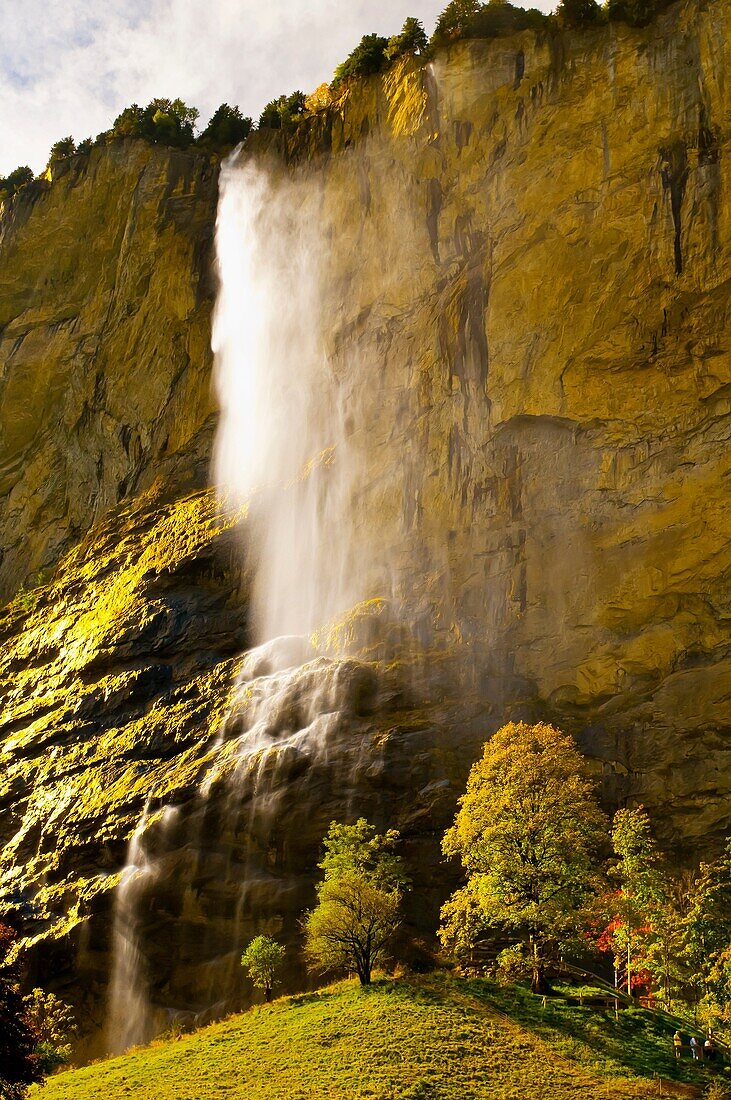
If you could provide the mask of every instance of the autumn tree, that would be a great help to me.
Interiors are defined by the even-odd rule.
[[[285,956],[285,948],[276,941],[264,935],[259,935],[249,943],[241,958],[241,964],[246,969],[251,980],[256,987],[263,989],[266,1002],[270,1002],[272,998],[273,988]]]
[[[587,773],[586,764],[570,736],[546,724],[511,723],[501,728],[486,744],[482,758],[474,764],[453,825],[444,836],[443,853],[461,860],[468,881],[448,901],[442,911],[441,939],[447,948],[468,947],[482,934],[506,931],[522,941],[530,963],[534,992],[547,990],[546,960],[556,948],[571,941],[582,926],[582,908],[595,889],[599,854],[606,837],[607,822],[597,803],[594,788]]]
[[[46,1074],[69,1062],[71,1055],[71,1040],[76,1033],[76,1024],[72,1008],[56,995],[39,988],[34,988],[30,994],[24,998],[24,1009],[25,1017],[36,1038],[35,1054],[42,1070]]]
[[[407,883],[401,860],[395,849],[400,835],[392,829],[381,835],[362,817],[353,826],[332,822],[324,841],[324,856],[319,866],[325,874],[317,889],[317,906],[305,917],[306,951],[311,967],[321,971],[344,970],[356,973],[362,985],[370,984],[374,968],[384,960],[388,944],[400,923],[400,908],[403,891]]]
[[[28,1018],[19,987],[19,970],[17,961],[13,960],[12,951],[16,937],[12,929],[0,923],[0,1096],[5,1100],[21,1100],[30,1085],[42,1079],[44,1070],[37,1052],[38,1036]]]
[[[615,815],[612,827],[612,846],[614,857],[610,874],[619,889],[611,896],[611,941],[614,951],[616,968],[624,971],[627,992],[631,995],[639,969],[647,969],[648,947],[655,939],[655,957],[669,980],[667,952],[673,949],[669,942],[674,936],[672,915],[670,911],[669,885],[647,813],[641,806],[633,809],[621,809]],[[656,943],[659,936],[664,937],[664,943]]]

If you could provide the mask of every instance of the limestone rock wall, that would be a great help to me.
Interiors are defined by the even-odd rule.
[[[728,828],[731,655],[729,649],[729,438],[731,219],[728,172],[731,106],[728,92],[730,5],[716,2],[676,7],[643,32],[618,26],[542,40],[529,33],[510,40],[456,44],[424,71],[407,62],[346,97],[342,107],[285,144],[291,173],[305,186],[322,186],[322,233],[329,242],[328,296],[336,305],[331,345],[354,415],[358,445],[369,468],[365,510],[380,531],[414,621],[429,620],[436,643],[467,646],[476,662],[475,677],[492,676],[581,735],[589,752],[608,760],[626,788],[654,803],[679,834],[701,837]]]
[[[12,595],[26,579],[51,566],[108,508],[146,487],[162,472],[175,481],[176,455],[186,452],[177,473],[188,480],[198,464],[206,475],[213,407],[210,383],[210,309],[213,292],[212,241],[217,193],[217,172],[206,157],[125,141],[55,165],[59,178],[24,189],[0,224],[0,598]]]

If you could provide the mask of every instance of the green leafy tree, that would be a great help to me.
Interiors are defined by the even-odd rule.
[[[76,151],[76,145],[72,136],[68,136],[52,144],[48,162],[49,166],[53,161],[66,158],[73,155]]]
[[[197,108],[187,106],[180,98],[171,101],[166,99],[156,99],[151,102],[146,109],[145,114],[146,119],[151,117],[152,129],[150,136],[152,140],[173,146],[184,147],[190,144],[194,137],[194,130],[200,113]]]
[[[353,826],[333,822],[324,840],[324,855],[320,865],[325,877],[317,889],[317,906],[305,917],[306,954],[312,968],[322,971],[345,970],[356,973],[362,985],[370,984],[374,968],[384,960],[389,943],[400,923],[400,909],[403,891],[407,884],[402,862],[395,849],[400,834],[392,830],[380,835],[365,819],[359,819]]]
[[[686,931],[682,907],[672,883],[668,879],[666,892],[651,908],[647,932],[643,936],[643,963],[652,980],[654,987],[667,1010],[671,1011],[676,1002],[682,1001],[688,975],[685,963]]]
[[[443,849],[446,855],[460,858],[468,881],[443,907],[440,937],[447,948],[471,946],[478,934],[508,932],[521,938],[530,961],[533,991],[541,992],[549,988],[544,968],[552,951],[576,938],[583,925],[582,910],[597,886],[598,853],[605,841],[607,825],[586,770],[586,763],[569,736],[547,724],[511,723],[501,728],[485,746],[482,758],[474,764],[453,825],[444,836]]]
[[[391,37],[384,52],[385,60],[392,61],[401,56],[408,54],[423,54],[428,46],[428,38],[421,21],[414,17],[410,17],[405,20],[400,34]]]
[[[483,6],[478,0],[452,0],[438,18],[432,40],[435,45],[442,45],[467,35],[471,29],[474,21]]]
[[[12,959],[12,949],[16,939],[14,931],[4,924],[0,924],[0,1096],[5,1100],[21,1100],[30,1085],[41,1080],[45,1071],[37,1051],[38,1037],[27,1015],[19,987],[18,963]]]
[[[364,36],[345,61],[336,68],[333,81],[333,87],[337,88],[344,82],[351,78],[368,76],[380,72],[386,59],[385,55],[389,40],[375,34],[369,34]]]
[[[131,104],[122,111],[114,121],[110,132],[112,136],[119,137],[130,137],[134,136],[139,137],[143,136],[142,131],[145,115],[144,109],[137,104]]]
[[[620,21],[636,27],[646,26],[664,9],[670,5],[675,0],[607,0],[604,10],[608,19],[612,21]]]
[[[556,15],[561,26],[578,27],[595,24],[603,20],[602,11],[596,0],[561,0],[556,9]]]
[[[8,176],[4,178],[0,177],[0,201],[4,201],[10,198],[25,185],[33,180],[33,173],[30,167],[26,166],[21,166],[12,171]]]
[[[270,1002],[272,998],[273,988],[284,961],[285,953],[285,948],[275,940],[263,935],[259,935],[252,940],[242,955],[241,964],[247,971],[251,980],[256,987],[263,989],[266,1002]]]
[[[234,146],[245,140],[251,132],[253,123],[251,118],[242,116],[239,106],[233,106],[223,103],[217,109],[212,116],[208,124],[197,139],[199,144],[220,147]]]
[[[534,8],[528,10],[515,6],[504,0],[490,0],[485,4],[472,0],[452,0],[438,20],[431,42],[435,46],[442,46],[459,39],[486,38],[493,38],[527,29],[539,29],[547,24],[549,18],[542,12]]]
[[[194,130],[199,114],[197,108],[189,107],[180,99],[155,98],[144,109],[135,103],[124,109],[115,120],[110,133],[111,137],[139,137],[152,142],[183,148],[191,144],[194,139]],[[105,139],[107,135],[99,135]]]
[[[701,864],[688,892],[685,920],[685,958],[694,1005],[711,1023],[713,1019],[725,1019],[726,1024],[731,1026],[731,839],[722,855],[717,861]]]
[[[283,95],[267,104],[259,118],[259,129],[277,129],[286,128],[296,118],[304,112],[306,97],[302,91],[297,91],[288,96]]]
[[[482,6],[471,24],[469,36],[477,38],[490,38],[508,35],[520,30],[539,27],[546,23],[547,17],[541,12],[536,9],[527,10],[513,5],[505,0],[491,0]]]
[[[76,1033],[76,1025],[72,1008],[55,995],[40,988],[36,988],[24,1000],[25,1016],[37,1038],[36,1055],[44,1073],[49,1073],[58,1067],[68,1063],[71,1055],[71,1039]]]
[[[76,152],[80,154],[88,154],[94,146],[94,139],[90,136],[80,141],[77,147]]]

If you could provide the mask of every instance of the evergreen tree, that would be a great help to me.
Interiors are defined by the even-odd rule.
[[[283,95],[267,104],[259,118],[259,129],[276,129],[285,128],[298,116],[304,112],[306,96],[301,91],[297,91],[288,96]]]
[[[664,9],[670,5],[675,0],[607,0],[604,10],[608,19],[612,21],[621,21],[636,27],[646,26]]]
[[[469,31],[472,23],[482,7],[480,0],[452,0],[438,18],[432,40],[435,45],[442,45],[465,36]]]
[[[55,160],[63,159],[73,155],[76,151],[76,145],[72,136],[68,136],[54,143],[50,151],[48,163],[49,166]]]
[[[194,130],[199,114],[197,108],[189,107],[180,99],[171,100],[163,98],[155,98],[144,109],[135,103],[124,109],[115,120],[109,135],[100,135],[97,141],[104,140],[108,137],[140,137],[152,142],[183,148],[189,146],[194,138]]]
[[[384,52],[386,60],[391,61],[406,54],[423,54],[428,46],[428,39],[422,23],[414,17],[410,17],[405,20],[400,34],[391,37]]]

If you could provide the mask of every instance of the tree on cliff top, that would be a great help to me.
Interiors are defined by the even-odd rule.
[[[477,936],[491,930],[509,930],[522,938],[530,959],[533,991],[546,990],[545,963],[553,950],[571,941],[581,929],[581,910],[595,888],[599,851],[606,838],[607,825],[586,770],[586,763],[570,737],[549,725],[509,724],[500,729],[485,746],[483,757],[474,764],[453,825],[443,837],[444,854],[461,858],[468,884],[452,896],[443,908],[440,936],[445,946],[466,948],[474,943]]]
[[[438,18],[432,40],[434,44],[441,45],[464,36],[468,33],[476,17],[483,5],[477,0],[452,0]]]
[[[19,986],[19,970],[17,962],[10,960],[10,953],[16,938],[14,931],[4,924],[0,924],[0,1096],[5,1100],[21,1100],[30,1085],[41,1080],[44,1072],[37,1050],[38,1036],[28,1018]]]
[[[278,129],[285,128],[297,117],[302,114],[305,108],[305,94],[298,90],[288,96],[283,95],[267,104],[263,110],[259,120],[259,129]]]
[[[171,100],[162,98],[155,98],[144,109],[135,103],[124,109],[115,120],[108,136],[115,137],[141,137],[151,142],[184,148],[191,144],[194,138],[194,128],[199,115],[197,108],[189,107],[180,99]]]
[[[256,987],[263,989],[266,1002],[271,1002],[273,989],[279,971],[284,961],[285,949],[281,944],[267,936],[259,935],[249,943],[241,958],[241,964],[247,971],[251,980]]]
[[[335,71],[332,86],[336,88],[349,78],[363,76],[367,76],[377,73],[382,69],[386,59],[385,55],[389,40],[376,34],[370,34],[364,36],[345,61],[338,65]]]
[[[424,53],[428,46],[428,38],[421,22],[412,16],[405,20],[400,34],[390,37],[385,52],[385,60],[392,61],[403,55],[409,54]]]
[[[607,0],[604,10],[608,19],[612,21],[621,21],[633,26],[640,27],[648,25],[660,12],[672,4],[675,0]]]
[[[491,0],[487,3],[481,3],[477,0],[451,0],[437,21],[431,44],[438,47],[460,39],[493,38],[527,29],[536,29],[546,24],[548,17],[537,9],[526,9],[512,5],[508,0]]]
[[[33,172],[29,166],[21,166],[12,171],[8,176],[4,178],[0,177],[0,201],[4,201],[10,198],[22,187],[33,180]]]
[[[343,970],[356,973],[362,985],[370,985],[373,969],[384,959],[387,946],[399,924],[402,893],[407,884],[402,862],[394,849],[399,837],[395,830],[380,834],[363,818],[352,825],[332,823],[324,841],[325,854],[319,866],[324,872],[324,878],[317,888],[318,901],[316,907],[305,917],[306,953],[312,968],[320,971]]]
[[[596,0],[561,0],[556,9],[556,15],[560,25],[568,27],[579,27],[599,23],[603,18],[602,10]]]
[[[253,127],[252,118],[242,116],[239,106],[233,106],[223,103],[217,108],[206,127],[197,139],[197,144],[202,146],[221,147],[227,147],[237,145],[248,137]]]
[[[53,161],[66,158],[73,155],[76,151],[76,144],[73,137],[70,135],[54,143],[51,148],[48,161],[49,166]]]

